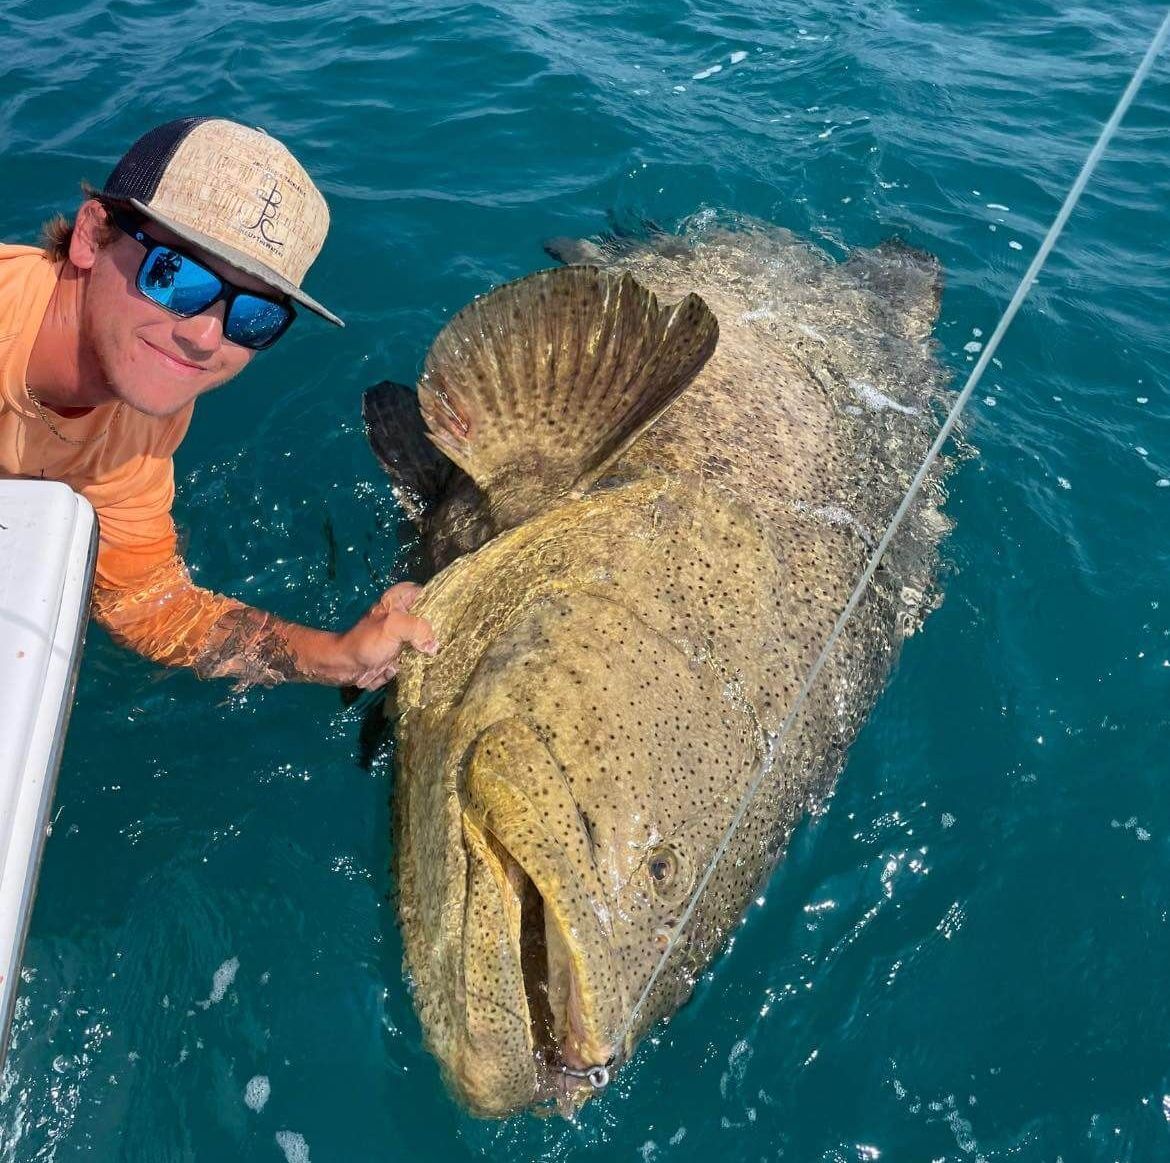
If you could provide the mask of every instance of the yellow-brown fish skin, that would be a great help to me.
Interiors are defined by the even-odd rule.
[[[474,1112],[498,1116],[554,1098],[571,1107],[590,1093],[574,1071],[625,1060],[649,1026],[681,1005],[801,818],[827,794],[849,743],[879,691],[900,640],[924,614],[944,520],[939,473],[931,480],[786,737],[777,737],[794,698],[930,442],[941,379],[928,337],[938,306],[936,265],[904,247],[857,253],[842,265],[783,231],[745,224],[609,252],[580,243],[568,255],[632,274],[666,303],[696,291],[718,318],[719,346],[689,387],[589,485],[525,497],[514,526],[488,514],[488,496],[463,483],[464,501],[448,504],[429,534],[448,553],[494,532],[483,546],[458,558],[430,582],[417,610],[432,621],[443,647],[437,657],[406,657],[397,684],[396,868],[407,963],[422,1026],[450,1084]],[[760,789],[682,934],[676,924],[744,793],[763,770]],[[630,1014],[668,944],[677,937],[671,959],[636,1018]],[[486,423],[452,387],[457,433]],[[526,444],[528,479],[539,479],[543,442],[556,439],[538,431]],[[421,388],[433,430],[437,374]]]

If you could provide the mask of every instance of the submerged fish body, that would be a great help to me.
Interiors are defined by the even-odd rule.
[[[435,658],[405,658],[397,685],[396,873],[406,957],[421,1023],[451,1085],[476,1113],[501,1115],[555,1098],[570,1106],[588,1096],[588,1068],[621,1065],[650,1026],[682,1004],[803,815],[827,794],[848,745],[879,691],[900,640],[925,612],[944,521],[939,473],[931,478],[788,732],[779,734],[803,681],[931,441],[941,380],[929,337],[939,301],[935,262],[902,246],[885,246],[838,263],[784,231],[751,226],[605,248],[586,243],[555,244],[574,265],[508,284],[470,305],[435,340],[416,397],[395,385],[371,390],[365,406],[372,439],[441,568],[419,604],[445,646]],[[684,926],[683,915],[745,792],[761,776],[759,790]],[[666,950],[671,954],[644,1001],[642,996]]]

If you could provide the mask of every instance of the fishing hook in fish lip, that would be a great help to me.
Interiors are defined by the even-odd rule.
[[[605,1065],[596,1065],[582,1069],[575,1069],[562,1063],[558,1068],[561,1073],[567,1076],[588,1081],[595,1091],[601,1091],[607,1087],[611,1079],[611,1069],[615,1064],[615,1059],[611,1058]]]

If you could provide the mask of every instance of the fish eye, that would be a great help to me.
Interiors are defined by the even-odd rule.
[[[650,850],[647,854],[644,868],[649,884],[649,892],[658,903],[674,906],[686,898],[694,883],[695,870],[687,849],[674,841],[668,841]]]
[[[678,872],[678,862],[673,852],[667,848],[660,848],[651,853],[648,862],[649,875],[655,884],[661,886],[666,885]]]

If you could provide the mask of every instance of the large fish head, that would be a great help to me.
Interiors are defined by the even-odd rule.
[[[725,680],[677,649],[613,600],[582,593],[561,593],[536,603],[486,650],[462,694],[443,747],[447,830],[446,874],[429,877],[431,891],[444,895],[441,948],[408,948],[423,1025],[456,1090],[476,1112],[498,1116],[554,1098],[562,1108],[578,1105],[626,1057],[649,1022],[682,1002],[693,984],[693,970],[711,951],[709,918],[697,913],[645,1007],[634,1009],[675,933],[704,862],[734,806],[734,789],[756,759],[755,728],[728,697]],[[416,869],[403,897],[419,895],[426,872]],[[739,907],[715,893],[711,901],[733,920]]]

